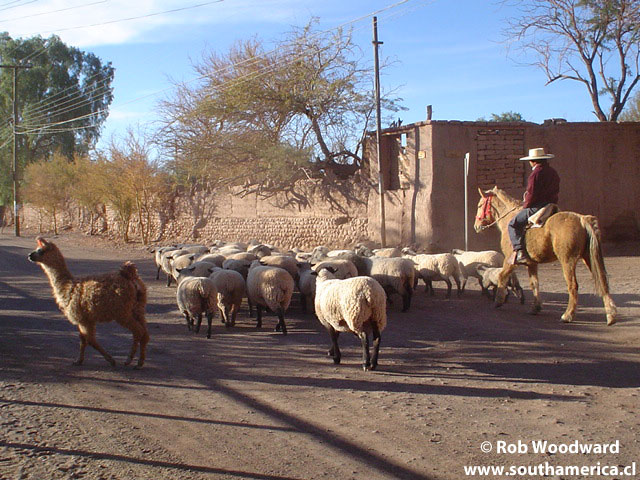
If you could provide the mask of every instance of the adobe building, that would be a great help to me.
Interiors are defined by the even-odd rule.
[[[555,155],[551,163],[561,176],[560,209],[597,216],[605,241],[640,240],[640,123],[605,123],[599,122],[569,123],[561,119],[545,121],[542,125],[528,122],[492,122],[426,121],[383,130],[381,140],[381,165],[384,181],[384,205],[387,246],[410,245],[433,252],[449,251],[453,248],[465,248],[465,222],[469,249],[497,249],[499,236],[496,227],[477,235],[472,228],[479,198],[478,188],[488,189],[496,185],[517,198],[522,198],[530,168],[527,162],[519,161],[531,148],[540,147]],[[372,240],[380,241],[380,196],[372,190],[368,202],[369,233]],[[369,163],[371,179],[377,183],[378,173],[375,133],[369,133],[366,140],[365,157]],[[464,157],[469,153],[467,184],[467,217],[465,221],[465,186]]]

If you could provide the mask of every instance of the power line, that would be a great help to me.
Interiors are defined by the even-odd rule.
[[[69,27],[42,32],[37,32],[26,35],[20,35],[23,36],[28,36],[45,33],[54,33],[67,31],[102,26],[117,23],[142,19],[170,13],[174,13],[223,2],[225,0],[215,0],[211,1],[189,6],[158,12],[132,17],[130,17],[104,22],[80,26]]]
[[[1,23],[27,19],[51,14],[87,7],[107,2],[111,0],[101,0],[96,2],[70,7],[44,12],[27,15],[20,17],[16,17],[8,19],[0,20],[0,24]]]

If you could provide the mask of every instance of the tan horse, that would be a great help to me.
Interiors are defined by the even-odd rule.
[[[525,243],[527,252],[532,261],[527,265],[531,288],[534,296],[534,303],[531,313],[538,313],[542,306],[540,298],[537,272],[539,263],[560,261],[568,289],[569,301],[566,310],[561,318],[565,322],[571,322],[575,315],[578,287],[575,271],[577,262],[582,259],[592,273],[597,293],[602,297],[607,319],[607,325],[613,325],[616,321],[616,307],[610,296],[606,272],[601,249],[600,233],[596,217],[569,212],[558,212],[550,217],[542,227],[529,229],[525,235]],[[508,224],[521,208],[521,203],[497,187],[484,192],[478,188],[481,196],[474,226],[477,233],[495,224],[501,232],[501,247],[505,257],[505,261],[499,279],[499,284],[495,302],[497,308],[505,302],[507,280],[516,266],[508,263],[513,251],[508,234]]]

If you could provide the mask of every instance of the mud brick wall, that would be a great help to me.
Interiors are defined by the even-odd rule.
[[[484,128],[477,131],[477,152],[476,183],[480,188],[488,189],[498,185],[509,193],[518,196],[526,182],[525,162],[518,161],[525,149],[524,141],[525,135],[524,128]]]

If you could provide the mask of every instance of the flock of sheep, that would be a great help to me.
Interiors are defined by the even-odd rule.
[[[452,280],[456,283],[458,296],[463,293],[468,277],[477,277],[484,293],[497,286],[497,277],[504,260],[503,254],[493,251],[476,252],[455,250],[451,253],[433,254],[417,254],[409,249],[389,248],[372,250],[361,244],[350,250],[333,250],[320,246],[309,252],[294,250],[283,252],[272,246],[263,244],[227,243],[219,241],[210,247],[191,244],[174,245],[154,248],[158,280],[164,271],[169,287],[174,281],[177,285],[176,299],[179,311],[184,315],[189,330],[199,332],[204,315],[208,323],[207,337],[210,338],[212,321],[218,309],[225,327],[233,327],[242,301],[246,296],[251,316],[256,311],[257,327],[261,327],[263,312],[266,308],[278,316],[276,331],[287,334],[285,315],[295,289],[299,292],[303,311],[313,311],[332,339],[329,354],[337,365],[341,359],[338,338],[340,332],[351,332],[362,340],[363,370],[373,370],[377,366],[381,332],[386,327],[386,310],[388,298],[393,294],[402,297],[402,311],[409,310],[413,293],[419,279],[423,280],[427,290],[433,294],[432,281],[444,281],[447,285],[447,297],[451,296]],[[514,273],[507,287],[524,302],[524,296]],[[374,348],[370,353],[369,336]]]

